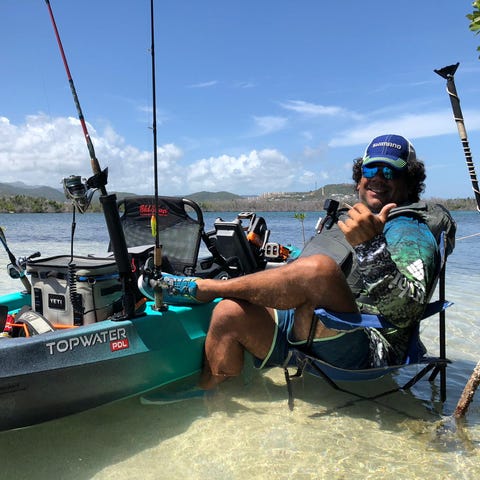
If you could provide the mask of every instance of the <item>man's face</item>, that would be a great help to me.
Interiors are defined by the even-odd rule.
[[[408,200],[408,196],[407,185],[404,177],[405,173],[400,173],[393,179],[389,180],[384,177],[382,170],[383,164],[374,164],[380,167],[376,175],[371,178],[361,177],[360,181],[357,186],[360,201],[369,207],[374,213],[378,213],[384,205],[391,203],[402,204]]]

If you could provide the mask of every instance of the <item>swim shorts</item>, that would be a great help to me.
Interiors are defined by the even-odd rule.
[[[369,338],[363,329],[359,329],[347,332],[342,332],[335,336],[324,338],[318,338],[313,341],[310,354],[317,358],[340,368],[351,369],[357,369],[368,368],[369,364],[369,355],[370,349],[369,342]],[[254,358],[254,363],[256,368],[264,368],[276,366],[284,367],[288,357],[289,349],[301,347],[306,344],[306,340],[298,341],[293,338],[294,309],[287,310],[275,310],[275,318],[276,326],[274,336],[270,350],[265,359]]]

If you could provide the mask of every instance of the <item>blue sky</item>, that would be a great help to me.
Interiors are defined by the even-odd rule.
[[[158,152],[160,194],[183,195],[203,190],[253,194],[283,191],[308,191],[329,183],[350,182],[352,159],[362,155],[367,142],[380,133],[398,133],[409,137],[427,167],[427,197],[472,197],[471,186],[444,82],[432,70],[460,61],[460,67],[455,77],[474,160],[480,158],[480,62],[476,48],[480,41],[467,27],[472,0],[375,0],[338,2],[331,0],[159,0],[155,1]],[[153,193],[153,146],[149,0],[50,0],[84,114],[100,165],[109,168],[108,190]],[[0,96],[0,182],[22,181],[28,184],[60,187],[61,178],[73,174],[91,176],[89,157],[44,0],[0,0],[1,83]]]

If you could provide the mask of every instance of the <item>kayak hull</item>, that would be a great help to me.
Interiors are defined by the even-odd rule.
[[[170,306],[166,312],[159,312],[152,309],[153,304],[148,301],[145,314],[136,318],[118,321],[108,320],[75,328],[51,332],[24,338],[0,338],[0,431],[27,426],[79,412],[153,389],[171,383],[199,372],[202,366],[204,343],[215,302],[192,306]],[[0,302],[13,310],[28,302],[27,294],[17,293],[0,298]]]

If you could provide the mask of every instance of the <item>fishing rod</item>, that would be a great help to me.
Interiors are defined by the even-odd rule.
[[[0,240],[8,256],[11,263],[8,267],[8,271],[11,278],[19,278],[26,289],[27,293],[31,293],[31,286],[30,282],[26,276],[24,269],[22,265],[11,251],[8,246],[4,231],[2,227],[0,227]],[[30,257],[31,258],[41,255],[37,252]]]
[[[103,210],[111,244],[123,288],[123,313],[125,317],[134,317],[135,313],[143,304],[145,299],[138,290],[136,279],[131,269],[128,251],[122,226],[117,206],[117,199],[115,194],[107,194],[106,188],[108,173],[108,169],[101,170],[86,124],[79,100],[70,71],[66,57],[49,0],[45,0],[68,79],[71,91],[85,138],[90,157],[93,176],[87,180],[86,186],[90,188],[99,189],[101,193],[99,199]]]
[[[162,291],[157,280],[161,277],[162,255],[162,246],[160,245],[158,225],[158,211],[159,203],[158,180],[158,166],[157,143],[156,99],[155,55],[155,39],[154,16],[154,0],[150,0],[150,16],[151,38],[151,61],[152,87],[153,117],[152,121],[153,141],[154,173],[154,198],[155,204],[154,209],[154,213],[151,220],[152,226],[152,233],[155,237],[153,283],[154,285],[154,297],[155,309],[160,310],[165,310],[166,306],[164,305]]]
[[[480,191],[468,139],[463,116],[460,104],[460,100],[458,96],[454,80],[454,76],[460,63],[458,63],[451,65],[433,71],[448,81],[446,89],[450,99],[454,117],[464,152],[468,171],[469,173],[477,205],[477,210],[480,211]]]
[[[78,115],[79,120],[81,124],[89,152],[91,161],[91,165],[94,175],[107,175],[107,170],[102,172],[98,161],[96,157],[93,145],[86,124],[83,113],[81,108],[76,90],[70,71],[63,47],[56,24],[52,9],[49,0],[45,0],[46,2],[52,24],[66,72],[70,87],[74,100]],[[104,184],[98,186],[101,188],[102,194],[106,195],[105,184],[106,186],[106,177]]]

